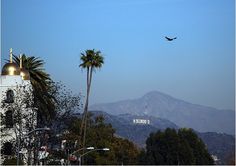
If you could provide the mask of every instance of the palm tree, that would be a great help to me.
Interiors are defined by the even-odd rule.
[[[84,132],[83,135],[83,142],[82,147],[86,146],[85,145],[86,130],[87,122],[87,117],[89,100],[89,96],[91,87],[92,78],[93,70],[94,72],[97,68],[101,68],[104,63],[104,57],[102,56],[100,51],[95,51],[94,49],[92,50],[86,50],[85,53],[81,53],[81,58],[80,58],[82,62],[80,65],[80,66],[82,69],[86,69],[87,73],[87,87],[86,98],[83,115],[80,132],[80,136],[82,136],[82,132]]]
[[[38,108],[38,121],[39,125],[42,122],[52,118],[54,115],[54,107],[53,100],[54,100],[52,96],[50,96],[48,92],[50,88],[50,85],[52,81],[49,74],[45,72],[44,65],[44,61],[38,57],[30,56],[26,56],[24,53],[22,56],[22,64],[23,68],[27,70],[29,72],[31,84],[32,84],[34,96],[34,101]],[[20,59],[19,57],[14,55],[13,58],[14,62],[20,66]]]
[[[22,56],[22,60],[23,68],[27,70],[30,74],[30,80],[34,87],[36,84],[40,86],[40,88],[46,88],[46,87],[48,83],[47,81],[51,80],[49,74],[47,74],[44,70],[44,66],[43,68],[44,63],[45,62],[37,57],[32,56],[28,57],[24,54]],[[16,64],[20,65],[20,58],[14,55],[13,59]]]

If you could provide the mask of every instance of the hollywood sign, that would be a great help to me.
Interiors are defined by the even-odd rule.
[[[150,124],[150,120],[146,119],[133,119],[133,123],[136,124]]]

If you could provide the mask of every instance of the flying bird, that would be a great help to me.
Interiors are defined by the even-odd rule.
[[[177,39],[177,37],[172,38],[166,37],[165,38],[169,41],[173,41],[171,40]]]

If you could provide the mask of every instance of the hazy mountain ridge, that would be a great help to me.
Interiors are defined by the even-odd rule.
[[[226,164],[226,161],[228,161],[230,156],[231,155],[235,155],[233,154],[235,151],[235,137],[231,135],[220,133],[210,132],[202,133],[196,132],[198,135],[204,142],[207,146],[209,152],[219,157],[221,161],[219,161],[219,164]]]
[[[111,115],[105,112],[101,111],[91,111],[93,115],[93,117],[95,117],[99,115],[103,115],[104,118],[106,123],[110,123],[116,131],[116,135],[130,140],[134,142],[136,144],[141,147],[145,147],[145,142],[151,132],[155,132],[159,130],[163,130],[169,127],[169,128],[173,128],[178,129],[179,127],[173,123],[167,120],[159,118],[144,115],[142,116],[127,114],[115,115]],[[235,137],[231,135],[221,133],[209,132],[203,133],[196,131],[195,131],[199,137],[203,140],[207,147],[210,153],[217,156],[220,160],[217,164],[225,164],[228,158],[227,157],[234,151],[235,145]],[[150,121],[150,125],[136,124],[133,123],[133,119],[149,119]]]
[[[138,145],[144,147],[146,138],[148,137],[151,132],[155,132],[158,130],[163,130],[167,128],[173,128],[177,129],[178,127],[173,123],[167,120],[159,118],[147,116],[141,116],[126,114],[116,115],[112,115],[102,111],[91,111],[94,117],[101,115],[105,118],[105,123],[112,124],[113,127],[116,131],[116,135],[120,136],[121,137],[126,138],[134,142]],[[133,119],[149,119],[151,123],[148,125],[139,124],[135,124],[133,123]]]
[[[147,115],[161,118],[166,119],[172,122],[181,127],[185,127],[192,128],[198,131],[203,132],[221,132],[230,134],[234,134],[235,129],[234,125],[235,117],[235,112],[231,110],[220,110],[215,108],[194,104],[181,100],[157,91],[153,91],[146,94],[142,97],[137,99],[129,100],[125,100],[117,102],[104,104],[96,104],[91,106],[89,110],[101,110],[114,115],[125,114],[127,113],[135,115]]]

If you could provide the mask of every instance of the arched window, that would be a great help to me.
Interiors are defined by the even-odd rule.
[[[3,155],[12,155],[13,153],[12,149],[13,149],[12,143],[8,142],[6,142],[5,144],[4,142],[3,149]]]
[[[12,110],[8,110],[7,112],[6,110],[5,116],[5,120],[6,128],[12,128],[13,126],[13,111]]]
[[[14,94],[13,90],[8,90],[6,93],[6,98],[5,102],[8,103],[13,103],[14,101]]]

